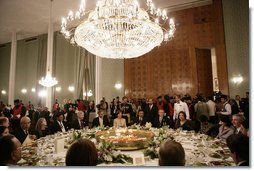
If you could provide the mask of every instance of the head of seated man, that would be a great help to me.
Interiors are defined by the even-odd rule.
[[[66,161],[65,159],[66,165],[67,166],[96,166],[97,164],[98,159],[97,150],[93,142],[87,139],[82,139],[78,140],[74,143],[71,146],[68,150],[66,156]]]
[[[159,151],[159,165],[162,166],[184,166],[185,164],[185,152],[181,144],[177,142],[171,140],[167,140],[161,144]]]
[[[21,144],[19,140],[14,136],[10,134],[5,136],[4,136],[0,138],[0,165],[16,165],[19,160],[21,160]]]
[[[242,134],[233,134],[227,138],[226,141],[227,145],[231,152],[231,156],[233,159],[236,165],[241,166],[249,166],[249,137],[246,136]]]

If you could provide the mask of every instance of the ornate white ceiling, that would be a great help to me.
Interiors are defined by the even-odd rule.
[[[22,39],[31,37],[39,35],[47,32],[48,22],[49,18],[50,0],[0,0],[0,44],[6,43],[11,41],[11,33],[16,30],[17,34],[17,38]],[[54,0],[52,10],[53,8],[53,14],[54,30],[60,30],[60,23],[61,17],[67,16],[69,10],[77,10],[79,6],[80,0]],[[163,8],[168,8],[168,11],[173,10],[177,10],[197,6],[208,4],[212,2],[212,0],[153,0],[156,7]],[[86,10],[93,9],[97,1],[95,0],[86,0]],[[142,7],[144,7],[146,0],[139,0]]]

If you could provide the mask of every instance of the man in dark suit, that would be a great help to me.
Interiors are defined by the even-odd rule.
[[[155,118],[158,114],[158,109],[156,105],[154,104],[152,99],[149,99],[148,101],[148,105],[146,106],[145,117],[147,118],[148,122],[153,122]]]
[[[147,121],[147,120],[144,116],[144,111],[143,110],[139,110],[138,112],[138,116],[135,118],[134,123],[139,124],[141,126],[145,126]]]
[[[31,121],[29,117],[24,116],[24,117],[21,118],[20,123],[20,127],[18,127],[18,128],[14,130],[13,135],[19,140],[21,144],[24,142],[28,135],[30,135],[31,140],[32,139],[36,139],[36,136],[32,134],[34,134],[34,131],[33,130],[29,130],[29,129],[31,125]]]
[[[234,161],[237,166],[249,166],[249,137],[246,136],[242,134],[238,134],[236,135],[232,134],[226,139],[227,145],[231,152],[231,157],[232,157]]]
[[[165,111],[162,109],[161,108],[158,112],[158,114],[155,118],[153,122],[152,126],[158,128],[165,126],[169,126],[170,128],[170,120],[168,116],[165,116]]]
[[[107,117],[108,116],[104,116],[104,112],[103,110],[99,110],[98,113],[98,117],[94,118],[93,120],[92,127],[99,127],[97,126],[101,127],[105,127],[109,126],[109,121]]]
[[[61,112],[57,112],[59,113],[56,113],[56,119],[53,124],[51,129],[53,134],[57,132],[65,132],[67,131],[67,127],[65,122],[63,121],[64,117],[62,113]]]
[[[86,122],[84,120],[84,112],[82,111],[78,111],[77,114],[77,119],[74,120],[71,124],[71,128],[76,129],[83,129],[84,127],[88,126]]]

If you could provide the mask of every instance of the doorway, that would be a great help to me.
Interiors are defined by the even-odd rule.
[[[211,96],[213,93],[213,73],[212,60],[211,49],[199,49],[197,48],[195,49],[196,53],[196,57],[197,73],[198,89],[198,93],[203,95],[204,97]]]

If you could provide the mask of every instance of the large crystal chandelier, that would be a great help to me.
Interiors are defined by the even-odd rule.
[[[138,57],[150,51],[155,47],[160,45],[164,39],[164,41],[169,41],[174,37],[175,27],[173,19],[168,19],[167,12],[166,10],[157,9],[151,0],[147,0],[147,10],[141,9],[137,0],[102,0],[98,1],[95,9],[87,12],[85,10],[85,2],[82,0],[79,10],[74,13],[71,10],[66,18],[62,18],[61,31],[66,38],[69,39],[72,44],[76,44],[84,48],[90,52],[98,56],[108,58],[131,58]],[[72,23],[78,23],[78,27],[73,27]]]

